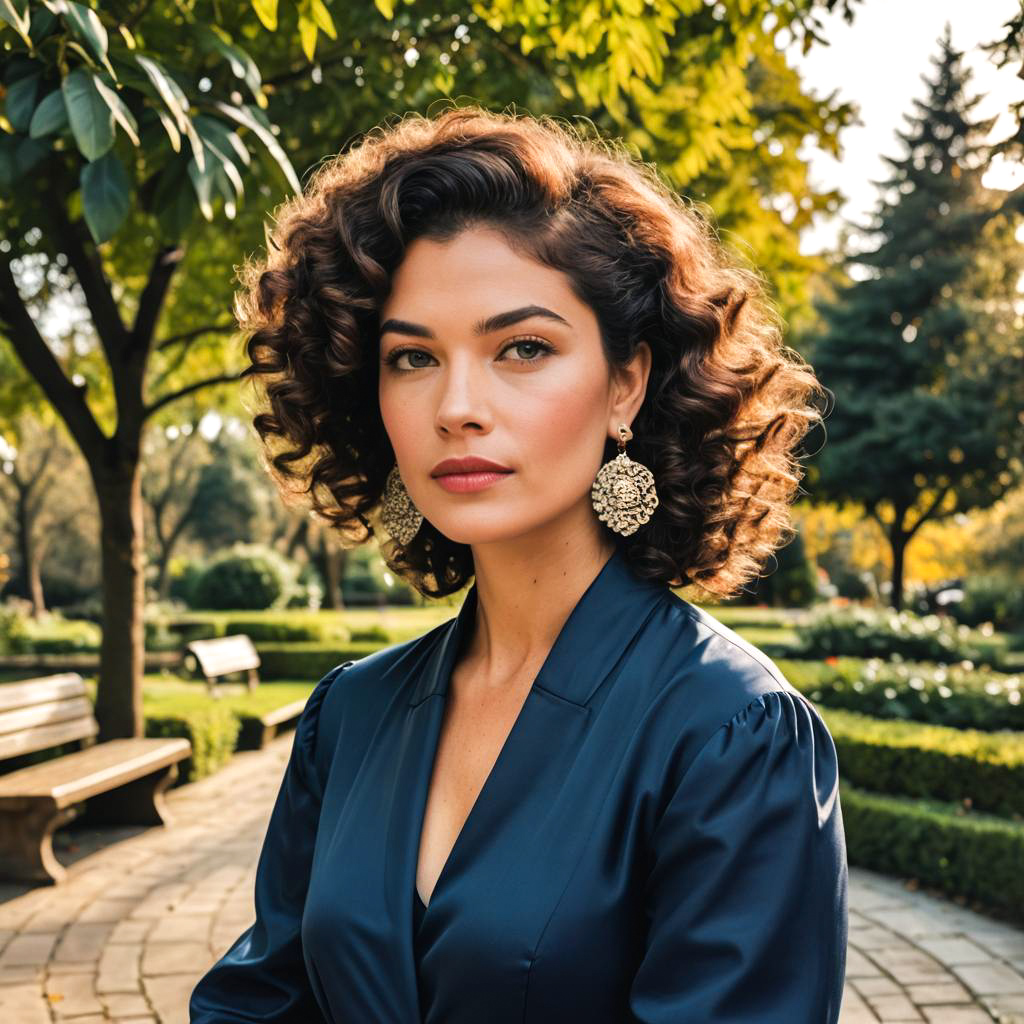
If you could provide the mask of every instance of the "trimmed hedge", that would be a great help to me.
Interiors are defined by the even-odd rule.
[[[231,708],[216,701],[211,701],[206,707],[184,709],[174,714],[147,715],[145,722],[145,735],[153,737],[185,737],[192,743],[192,755],[179,764],[179,775],[174,786],[194,781],[214,773],[229,762],[235,750],[242,723]]]
[[[1024,921],[1024,825],[933,801],[878,795],[841,782],[840,793],[849,863],[886,874],[913,878],[952,897],[975,902],[979,907],[1019,923]]]
[[[947,663],[978,656],[978,647],[972,643],[970,629],[949,619],[935,615],[918,616],[906,610],[870,609],[854,605],[840,609],[826,606],[813,612],[806,620],[795,627],[800,644],[793,657],[833,656],[898,657]]]
[[[261,659],[260,678],[269,681],[283,679],[307,679],[315,681],[342,662],[349,660],[357,660],[382,648],[379,642],[352,642],[345,644],[257,644],[257,650]]]
[[[836,744],[842,778],[858,787],[881,793],[959,802],[971,807],[1024,822],[1024,734],[1009,731],[996,733],[903,722],[881,721],[865,715],[821,707],[820,711]]]
[[[872,715],[876,718],[906,720],[965,729],[1024,731],[1024,679],[1018,674],[1011,675],[959,665],[940,665],[916,662],[884,662],[878,659],[836,658],[829,662],[777,659],[776,664],[790,682],[816,703]]]

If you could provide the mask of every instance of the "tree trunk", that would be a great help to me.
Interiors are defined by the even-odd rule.
[[[344,552],[328,541],[326,528],[321,528],[320,535],[320,549],[325,589],[324,602],[325,607],[332,610],[340,610],[344,608],[344,603],[341,586],[344,557]]]
[[[142,681],[144,666],[144,525],[140,467],[137,460],[120,464],[114,470],[95,477],[101,522],[101,558],[103,582],[103,631],[95,716],[102,725],[98,740],[143,736]]]
[[[39,618],[45,613],[46,609],[41,578],[41,552],[33,537],[33,525],[28,509],[29,501],[27,495],[19,491],[19,497],[16,515],[19,554],[21,561],[21,570],[27,596],[32,604],[32,614],[34,618]]]
[[[907,538],[903,531],[894,530],[890,536],[890,542],[892,554],[892,568],[890,604],[895,611],[900,611],[903,607],[904,573],[905,555],[907,544]]]

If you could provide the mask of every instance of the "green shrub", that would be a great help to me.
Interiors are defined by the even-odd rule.
[[[5,653],[16,654],[69,654],[99,651],[102,634],[100,629],[96,624],[82,620],[65,619],[57,613],[47,613],[37,620],[24,613],[20,608],[8,609],[0,614],[0,644]]]
[[[885,658],[895,656],[911,659],[950,662],[970,658],[978,652],[968,642],[968,628],[936,615],[919,616],[906,611],[896,612],[890,609],[871,609],[852,606],[843,609],[823,608],[811,613],[809,619],[795,626],[800,644],[799,656],[810,657],[840,656],[877,657]]]
[[[367,643],[373,643],[381,645],[386,645],[392,642],[392,636],[388,630],[378,624],[367,626],[350,630],[349,638],[352,642]]]
[[[777,659],[776,665],[793,685],[816,703],[832,708],[845,709],[883,719],[894,719],[966,729],[989,731],[1008,729],[1024,730],[1024,680],[1020,675],[1006,674],[975,668],[969,663],[946,665],[927,663],[840,658],[830,662]]]
[[[890,875],[914,878],[953,897],[970,901],[980,908],[1024,923],[1024,825],[965,809],[957,805],[870,793],[841,781],[840,796],[849,863]]]
[[[295,586],[297,568],[279,553],[267,547],[239,545],[213,560],[195,585],[194,599],[199,607],[214,610],[261,610],[286,604]]]
[[[964,597],[962,601],[951,606],[951,612],[958,622],[973,627],[990,622],[996,629],[1006,631],[1024,630],[1024,585],[1008,576],[989,575],[968,578],[964,588]]]
[[[978,810],[1024,821],[1024,732],[964,730],[910,722],[884,721],[853,712],[822,708],[821,712],[836,745],[842,778],[858,787],[882,793],[959,802]]]
[[[347,642],[349,635],[348,629],[339,623],[328,621],[315,615],[300,617],[292,615],[287,617],[271,618],[230,619],[224,626],[225,636],[243,633],[249,636],[254,642],[283,643],[297,643],[306,642],[323,643],[329,640],[336,642]]]
[[[230,707],[211,699],[208,704],[171,713],[147,715],[145,722],[145,735],[155,737],[185,737],[192,743],[192,753],[189,758],[179,763],[179,776],[176,785],[194,781],[214,773],[229,762],[236,746],[241,725],[239,719]]]
[[[342,662],[350,659],[357,660],[380,649],[380,644],[354,641],[347,644],[258,644],[257,649],[261,659],[260,677],[265,680],[286,679],[318,679]]]

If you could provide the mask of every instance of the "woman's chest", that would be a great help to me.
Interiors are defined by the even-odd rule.
[[[414,948],[413,902],[431,778],[440,744],[445,702],[432,697],[387,719],[351,775],[329,778],[302,932],[307,958],[335,998],[328,999],[335,1020],[441,1020],[546,1021],[562,1010],[578,1019],[582,1003],[594,1002],[585,1019],[612,1021],[623,1009],[628,981],[642,946],[642,912],[638,881],[645,827],[660,778],[651,759],[640,755],[636,722],[571,702],[535,686],[527,695],[502,742],[497,722],[498,749],[474,799],[461,802],[468,810],[458,830],[442,813],[433,864],[441,863]]]

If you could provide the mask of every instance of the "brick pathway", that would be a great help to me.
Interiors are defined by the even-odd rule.
[[[177,822],[169,829],[67,830],[58,833],[58,856],[70,869],[63,886],[29,889],[0,885],[0,1021],[33,1024],[64,1020],[90,1024],[113,1020],[128,1024],[187,1024],[187,1000],[195,981],[251,921],[253,879],[260,842],[293,739],[288,733],[263,751],[238,754],[227,768],[210,778],[167,794]],[[851,871],[849,968],[840,1024],[919,1021],[940,1024],[1024,1024],[1024,932],[966,911],[955,904],[905,889],[901,883],[855,868]]]

